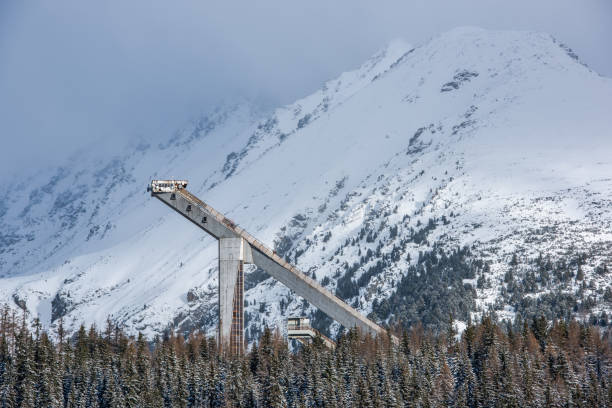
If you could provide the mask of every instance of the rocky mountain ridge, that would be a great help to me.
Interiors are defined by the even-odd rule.
[[[151,337],[169,328],[184,331],[200,329],[213,335],[216,322],[216,243],[149,197],[144,189],[151,178],[187,178],[191,183],[189,189],[366,314],[384,323],[420,321],[433,328],[445,326],[451,314],[458,328],[484,313],[494,312],[499,319],[527,318],[540,312],[550,319],[572,315],[606,324],[611,307],[612,215],[612,118],[612,79],[601,77],[579,62],[575,54],[547,34],[458,28],[415,48],[397,40],[353,72],[344,73],[313,94],[265,116],[246,103],[217,110],[159,143],[138,143],[111,160],[92,161],[84,154],[51,173],[33,175],[16,189],[6,189],[0,207],[0,300],[27,310],[49,328],[62,316],[69,331],[84,323],[102,325],[109,316],[131,333],[142,332]],[[321,328],[333,333],[339,328],[262,271],[248,271],[246,286],[247,336],[253,339],[265,324],[283,328],[286,316],[312,314]]]

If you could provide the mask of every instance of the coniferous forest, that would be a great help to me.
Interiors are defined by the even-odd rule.
[[[571,321],[558,321],[548,325],[544,318],[521,324],[519,328],[503,327],[487,317],[477,324],[468,326],[459,340],[453,330],[435,335],[418,325],[399,333],[400,345],[392,345],[387,338],[373,339],[350,330],[341,336],[335,349],[329,349],[316,339],[312,344],[290,350],[285,339],[266,328],[257,344],[242,357],[220,355],[213,339],[192,335],[188,339],[170,334],[149,344],[143,337],[129,338],[110,324],[103,331],[81,328],[74,337],[66,338],[61,328],[52,336],[36,327],[29,329],[23,320],[8,312],[8,307],[2,314],[0,338],[0,407],[367,407],[612,407],[612,352],[610,332],[602,333],[598,327]]]

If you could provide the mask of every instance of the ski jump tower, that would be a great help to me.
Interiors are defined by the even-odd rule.
[[[363,331],[375,335],[382,335],[386,331],[342,301],[318,283],[287,262],[229,219],[186,190],[187,180],[153,180],[147,189],[151,194],[218,240],[219,244],[219,316],[218,345],[223,350],[228,350],[232,354],[242,354],[244,346],[244,264],[253,263],[262,269],[345,327],[357,327]],[[398,340],[392,337],[395,344]]]

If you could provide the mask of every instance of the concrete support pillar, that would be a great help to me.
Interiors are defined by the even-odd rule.
[[[218,342],[220,349],[231,354],[242,354],[244,347],[244,263],[252,263],[252,257],[249,244],[241,238],[219,238],[219,319]]]

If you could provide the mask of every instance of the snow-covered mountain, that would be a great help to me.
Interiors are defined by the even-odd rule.
[[[36,174],[24,180],[5,180],[0,205],[0,302],[26,309],[50,328],[61,315],[69,330],[83,323],[103,326],[108,315],[132,333],[139,331],[152,336],[170,327],[182,330],[200,328],[214,334],[216,319],[216,242],[145,193],[146,184],[153,178],[184,178],[190,181],[189,189],[364,312],[388,324],[399,318],[434,326],[453,314],[459,323],[492,309],[500,319],[542,312],[550,318],[561,316],[598,317],[611,309],[612,206],[612,80],[598,75],[582,64],[571,50],[547,34],[458,28],[415,48],[397,40],[353,72],[344,73],[310,96],[264,116],[247,103],[216,110],[162,142],[133,144],[109,160],[94,159],[94,153],[83,152],[55,171]],[[283,326],[285,316],[315,313],[312,307],[258,270],[247,273],[246,306],[248,335],[256,335],[263,324]],[[330,323],[317,315],[321,326]]]

